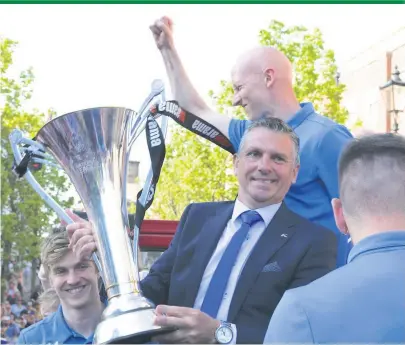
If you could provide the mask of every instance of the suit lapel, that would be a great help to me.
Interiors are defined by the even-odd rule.
[[[251,253],[240,275],[232,300],[227,320],[231,323],[239,310],[250,288],[253,284],[265,265],[276,252],[292,237],[295,232],[294,221],[295,217],[291,217],[291,214],[287,207],[282,202],[282,204],[270,223],[259,239]]]
[[[193,307],[204,272],[223,232],[232,214],[234,203],[227,203],[225,204],[219,204],[215,214],[207,219],[198,235],[195,239],[195,249],[194,254],[189,264],[190,272],[187,281],[186,295],[182,304],[187,307]]]

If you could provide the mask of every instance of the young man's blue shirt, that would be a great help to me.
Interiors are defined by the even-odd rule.
[[[32,325],[26,329],[22,330],[16,344],[56,344],[54,343],[63,344],[92,344],[94,335],[92,335],[88,338],[86,338],[71,329],[66,322],[63,313],[62,308],[60,305],[57,311],[48,316],[44,319]]]
[[[315,223],[319,224],[334,231],[339,239],[337,267],[341,266],[346,263],[348,253],[351,247],[348,237],[340,233],[336,226],[331,205],[331,200],[338,197],[338,163],[341,152],[345,145],[354,138],[347,128],[322,115],[316,113],[311,103],[300,103],[301,108],[287,123],[295,132],[300,140],[300,159],[301,163],[296,184],[292,185],[285,199],[285,203],[291,210]],[[229,136],[234,148],[238,150],[243,134],[252,121],[232,119],[229,128]]]

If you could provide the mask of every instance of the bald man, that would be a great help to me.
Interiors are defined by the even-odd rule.
[[[213,125],[229,139],[237,153],[243,135],[250,122],[263,117],[276,117],[285,121],[296,133],[300,140],[300,152],[301,166],[296,183],[292,185],[285,199],[286,205],[293,211],[309,220],[333,231],[338,239],[337,267],[344,265],[351,247],[350,238],[346,235],[340,233],[334,221],[331,199],[338,198],[338,161],[341,151],[353,137],[347,128],[315,112],[313,105],[309,102],[301,103],[296,98],[293,87],[292,66],[286,56],[273,47],[256,47],[238,57],[232,71],[232,80],[234,91],[233,106],[243,106],[250,120],[231,119],[212,110],[203,100],[193,86],[183,66],[173,41],[172,22],[168,17],[162,17],[150,26],[157,46],[162,55],[174,97],[181,107]]]

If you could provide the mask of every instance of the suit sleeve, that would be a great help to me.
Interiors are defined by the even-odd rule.
[[[183,229],[184,225],[186,222],[192,203],[186,207],[181,218],[175,234],[169,247],[155,262],[152,266],[148,274],[141,282],[141,288],[144,296],[152,301],[157,305],[167,303],[170,284],[170,280],[173,266],[177,255],[178,247]]]
[[[264,340],[263,344],[283,344],[281,343],[297,344],[314,343],[314,340],[309,320],[304,310],[295,297],[294,291],[287,291],[276,308],[274,313],[270,321]]]
[[[294,275],[294,277],[288,289],[306,285],[330,272],[336,268],[337,254],[337,238],[334,233],[330,230],[322,228],[318,233],[304,256],[298,266]]]

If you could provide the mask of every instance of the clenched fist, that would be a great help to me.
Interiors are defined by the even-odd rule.
[[[159,50],[167,49],[171,49],[174,47],[173,38],[173,31],[172,29],[173,23],[171,19],[165,16],[153,22],[155,23],[149,27],[152,32],[157,46]]]

